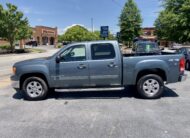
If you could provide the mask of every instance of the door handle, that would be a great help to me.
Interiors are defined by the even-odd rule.
[[[83,64],[81,64],[76,68],[80,69],[84,69],[88,67],[87,66]]]
[[[113,63],[111,63],[107,65],[109,66],[107,67],[113,68],[117,68],[118,66]]]

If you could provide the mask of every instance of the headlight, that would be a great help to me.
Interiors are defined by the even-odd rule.
[[[13,74],[16,74],[16,67],[14,67],[12,68]]]

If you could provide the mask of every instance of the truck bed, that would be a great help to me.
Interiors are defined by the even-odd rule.
[[[177,53],[166,52],[162,52],[160,53],[135,53],[123,54],[123,57],[128,57],[141,56],[147,56],[160,55],[174,55]]]
[[[136,79],[140,70],[143,70],[150,69],[148,70],[155,69],[161,70],[164,71],[166,75],[167,73],[168,79],[166,80],[168,84],[169,83],[177,82],[179,78],[178,78],[180,74],[179,69],[179,61],[183,56],[183,55],[167,53],[155,54],[144,54],[140,54],[139,55],[135,54],[125,54],[123,57],[123,79],[124,84],[126,84],[131,85],[136,83]],[[145,72],[147,72],[146,70]],[[175,74],[177,75],[174,75]]]

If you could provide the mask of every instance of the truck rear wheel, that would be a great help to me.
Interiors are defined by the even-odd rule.
[[[140,78],[137,83],[137,90],[141,97],[147,99],[153,99],[160,98],[162,96],[164,89],[164,84],[163,80],[160,76],[152,74],[148,74],[150,75],[146,75]]]
[[[30,77],[26,79],[23,84],[22,89],[24,93],[24,99],[32,101],[40,100],[44,100],[46,97],[48,93],[48,87],[45,81],[42,79],[38,77]]]

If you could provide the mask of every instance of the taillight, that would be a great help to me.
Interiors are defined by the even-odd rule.
[[[180,72],[184,72],[185,70],[185,59],[183,58],[181,58],[179,62],[179,68]]]

